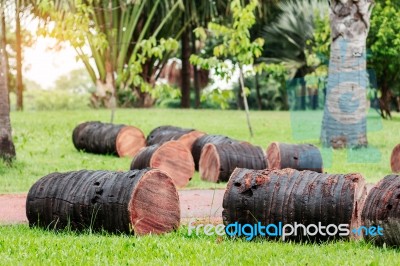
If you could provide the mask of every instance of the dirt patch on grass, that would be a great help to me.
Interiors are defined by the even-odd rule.
[[[215,190],[179,190],[181,214],[181,224],[183,225],[193,218],[201,220],[210,220],[214,222],[218,222],[222,221],[222,203],[225,190],[221,189]],[[0,196],[0,225],[8,224],[25,223],[28,222],[25,209],[26,203],[26,194],[4,194]]]

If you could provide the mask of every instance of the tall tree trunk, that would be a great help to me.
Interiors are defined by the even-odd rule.
[[[246,94],[245,93],[244,77],[243,70],[243,66],[240,65],[239,69],[240,71],[239,79],[240,83],[241,90],[243,99],[244,107],[246,115],[246,119],[250,135],[252,137],[254,136],[252,128],[250,119],[249,108]]]
[[[181,37],[181,54],[182,65],[181,74],[181,107],[184,108],[190,108],[190,60],[189,62],[190,54],[190,45],[189,32],[188,28],[186,28]]]
[[[196,109],[200,107],[200,95],[201,93],[199,71],[198,67],[195,65],[193,65],[193,77],[195,93],[195,107]],[[195,35],[193,31],[192,33],[192,54],[197,54],[196,43]]]
[[[5,54],[6,54],[4,42],[2,40],[0,48],[0,157],[8,163],[12,161],[16,156],[15,149],[12,139],[11,129],[10,114],[10,109],[8,87],[8,72]],[[1,33],[4,38],[5,32],[6,34],[6,29],[3,24],[1,28]],[[0,16],[4,16],[4,11],[0,15]]]
[[[0,14],[1,18],[1,23],[0,28],[1,26],[0,32],[1,30],[2,29],[6,29],[6,27],[5,14],[4,16],[1,12]],[[0,47],[6,47],[7,43],[6,36],[6,34],[1,34],[1,42]],[[8,72],[9,66],[8,54],[6,53],[4,53],[5,61],[7,72]],[[11,81],[11,77],[9,73],[8,73],[7,77],[7,81],[9,85]],[[9,92],[10,94],[10,91]]]
[[[331,35],[332,39],[326,102],[322,124],[321,139],[322,144],[327,147],[340,148],[347,148],[367,146],[366,109],[367,111],[366,90],[368,82],[368,77],[366,69],[366,41],[369,29],[372,1],[368,0],[350,1],[342,1],[332,0],[330,3],[330,13]]]
[[[23,90],[22,69],[22,47],[21,36],[20,15],[20,0],[16,0],[16,10],[15,14],[16,24],[16,79],[17,101],[17,110],[22,111],[23,109]]]

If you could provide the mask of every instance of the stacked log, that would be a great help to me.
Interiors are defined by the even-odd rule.
[[[400,247],[400,175],[388,175],[370,190],[362,212],[362,217],[363,225],[368,228],[372,226],[376,227],[380,226],[383,230],[381,230],[383,234],[379,234],[376,229],[372,234],[365,233],[364,238],[369,241],[371,241],[377,245],[381,245],[385,244],[388,246]]]
[[[360,215],[367,193],[364,178],[359,174],[334,175],[328,174],[322,174],[310,171],[299,171],[292,169],[276,170],[278,169],[257,170],[237,169],[232,173],[225,192],[223,203],[223,220],[226,225],[237,222],[241,224],[255,224],[259,222],[265,226],[272,224],[301,224],[307,226],[312,224],[326,226],[330,224],[338,225],[343,224],[350,224],[349,230],[360,225],[361,221]],[[338,235],[332,236],[326,235],[304,236],[304,231],[300,230],[297,236],[288,237],[288,239],[299,240],[325,240],[331,237],[339,237]],[[330,234],[334,230],[330,229]]]
[[[191,151],[193,143],[197,140],[196,139],[204,135],[204,133],[193,129],[186,129],[178,127],[172,126],[161,126],[152,130],[149,134],[146,141],[148,146],[151,146],[157,144],[162,144],[168,141],[177,140],[187,147]]]
[[[400,144],[398,144],[393,150],[391,156],[391,168],[393,173],[399,173],[400,171]]]
[[[180,188],[186,186],[191,179],[194,173],[194,162],[190,151],[183,144],[178,141],[169,141],[163,144],[156,144],[142,149],[133,160],[131,164],[131,169],[144,169],[148,167],[159,169],[166,172],[167,174],[171,176],[175,185]]]
[[[115,154],[121,157],[126,157],[124,156],[133,157],[142,148],[146,146],[145,136],[141,130],[132,126],[120,125],[116,125],[108,123],[104,123],[97,121],[93,121],[91,122],[86,122],[79,125],[74,129],[72,137],[74,145],[76,149],[98,154]]]
[[[299,145],[274,142],[269,145],[266,151],[269,168],[281,169],[288,168],[296,169],[300,171],[303,170],[308,170],[323,173],[323,162],[321,154],[318,148],[311,144],[301,144]]]
[[[178,195],[171,178],[160,170],[151,169],[124,172],[94,171],[85,170],[63,173],[52,173],[38,180],[29,191],[26,204],[26,213],[30,226],[37,226],[49,229],[60,229],[69,228],[73,230],[105,230],[109,232],[113,232],[141,235],[150,233],[159,234],[177,229],[180,222],[180,208]]]
[[[199,165],[199,170],[201,178],[206,181],[217,182],[226,182],[236,167],[254,169],[258,170],[267,168],[265,157],[261,147],[251,145],[250,143],[243,142],[241,143],[225,143],[215,144],[209,143],[204,146],[202,150]]]
[[[196,170],[199,170],[199,164],[201,153],[202,150],[205,145],[209,143],[216,144],[220,144],[225,143],[230,144],[237,143],[238,141],[222,135],[205,135],[200,137],[193,143],[192,150],[192,154],[194,161]]]

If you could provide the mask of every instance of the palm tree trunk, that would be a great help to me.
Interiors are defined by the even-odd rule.
[[[368,84],[368,77],[366,69],[366,40],[368,35],[372,1],[367,0],[349,1],[345,3],[335,0],[330,1],[331,6],[330,19],[332,40],[326,101],[322,125],[321,138],[322,144],[327,147],[340,148],[349,148],[367,146],[367,138],[366,115],[367,108],[366,93],[366,88]]]
[[[5,54],[6,53],[4,44],[5,43],[1,42],[0,51],[0,157],[7,162],[11,162],[16,156],[15,149],[12,139],[11,130],[10,113],[10,109],[8,87],[8,80],[7,82],[8,73]],[[5,27],[1,27],[1,34],[5,34]],[[5,16],[2,12],[1,16]]]
[[[23,109],[23,90],[22,69],[22,49],[21,35],[20,16],[20,1],[16,0],[16,10],[15,14],[16,24],[16,79],[17,101],[17,110],[22,111]]]
[[[181,80],[182,80],[181,87],[181,107],[184,108],[190,108],[190,60],[189,62],[190,54],[190,46],[189,31],[190,30],[186,29],[185,30],[182,34],[181,39],[182,48],[181,46],[182,59]]]

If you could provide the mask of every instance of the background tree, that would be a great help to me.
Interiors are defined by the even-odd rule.
[[[324,62],[315,63],[310,61],[310,56],[315,56],[313,48],[324,43],[320,41],[316,43],[315,33],[318,26],[319,21],[326,21],[328,5],[326,1],[314,0],[304,0],[302,1],[285,1],[278,4],[280,12],[276,19],[272,22],[264,26],[261,32],[261,36],[265,39],[265,43],[263,52],[262,61],[269,63],[282,63],[291,73],[290,78],[293,79],[290,86],[300,84],[300,91],[295,93],[301,97],[296,97],[295,109],[306,110],[306,104],[307,86],[305,76],[315,71],[317,67]],[[319,27],[323,32],[319,36],[325,35],[325,43],[329,38],[329,33],[328,29]],[[314,90],[314,94],[319,92]]]
[[[10,115],[10,109],[8,87],[8,80],[6,56],[5,45],[6,47],[5,38],[6,30],[4,27],[5,24],[1,24],[0,31],[2,38],[0,45],[0,157],[8,163],[9,163],[16,157],[15,148],[12,139],[11,128]],[[0,1],[0,15],[2,20],[4,15],[5,1]]]
[[[226,26],[213,23],[208,23],[208,29],[213,36],[217,38],[221,38],[222,43],[214,47],[214,56],[210,58],[202,58],[196,55],[191,56],[192,63],[206,69],[214,68],[217,75],[220,75],[228,80],[235,70],[237,65],[239,72],[239,81],[244,102],[248,127],[252,138],[253,134],[249,116],[249,111],[246,94],[247,90],[244,85],[244,66],[251,66],[255,70],[260,70],[263,68],[254,66],[255,59],[261,56],[264,41],[261,37],[252,42],[250,39],[250,29],[256,21],[254,12],[258,4],[258,0],[253,0],[247,5],[244,8],[239,0],[235,0],[231,2],[232,21],[232,25]],[[200,37],[206,38],[206,32],[201,27],[195,30]],[[229,57],[234,63],[231,68],[225,61]]]
[[[366,41],[370,25],[370,17],[372,9],[372,1],[366,0],[351,1],[339,0],[341,1],[333,0],[330,3],[330,16],[331,36],[332,40],[329,67],[329,72],[327,88],[327,96],[322,125],[321,136],[321,141],[324,146],[336,148],[355,147],[367,146],[367,139],[366,116],[367,109],[366,98],[366,89],[368,85],[368,77],[366,69]]]
[[[170,37],[169,33],[177,26],[173,22],[167,23],[178,10],[181,5],[181,1],[156,0],[132,1],[127,2],[121,1],[86,1],[82,0],[74,1],[40,0],[39,15],[45,22],[53,21],[55,26],[44,28],[41,32],[62,41],[68,41],[75,49],[79,57],[83,62],[96,87],[96,91],[93,95],[92,101],[95,106],[115,107],[117,99],[120,105],[127,105],[127,102],[133,102],[139,107],[151,106],[153,102],[150,98],[148,92],[154,85],[155,75],[165,63],[164,55],[176,49],[176,43],[171,39],[163,39],[162,36]],[[45,30],[50,30],[49,34]],[[89,52],[85,48],[89,47]]]
[[[374,8],[373,15],[371,19],[371,30],[367,42],[370,49],[371,55],[369,59],[369,63],[377,78],[377,82],[381,93],[380,101],[381,109],[381,116],[385,118],[390,117],[392,99],[400,96],[400,11],[399,3],[393,3],[389,0],[380,2],[378,2]]]

